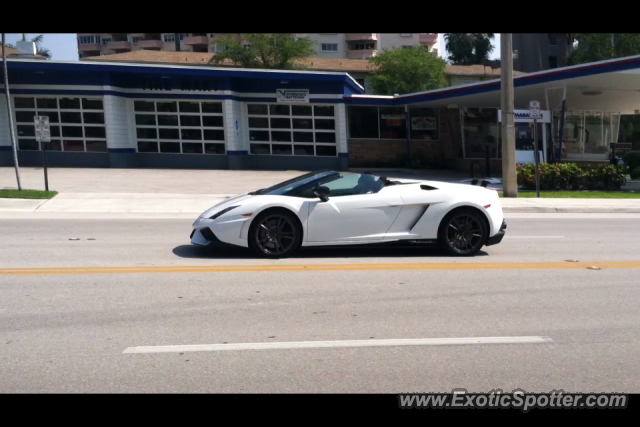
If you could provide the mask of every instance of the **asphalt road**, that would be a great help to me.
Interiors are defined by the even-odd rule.
[[[0,229],[0,392],[449,392],[456,387],[484,393],[494,389],[548,392],[554,389],[577,392],[640,392],[640,252],[640,219],[634,216],[539,215],[532,218],[508,217],[508,238],[471,259],[449,258],[432,249],[307,249],[297,257],[278,261],[256,259],[244,251],[220,252],[189,246],[190,220],[2,219]],[[390,339],[466,338],[471,337],[549,337],[539,343],[452,345],[384,345]],[[337,341],[322,348],[254,349],[263,343],[301,342],[315,347],[318,341]],[[250,349],[219,351],[219,347],[193,352],[191,347],[155,347],[250,343]],[[159,353],[129,353],[142,346],[150,346]]]

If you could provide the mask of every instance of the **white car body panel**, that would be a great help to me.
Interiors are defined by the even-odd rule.
[[[302,246],[347,245],[408,240],[435,240],[438,236],[438,229],[443,218],[453,209],[464,206],[476,208],[486,216],[489,224],[489,237],[496,235],[500,230],[504,219],[498,193],[494,190],[476,186],[430,181],[404,180],[397,179],[402,185],[386,186],[376,193],[329,197],[329,201],[323,202],[317,198],[307,198],[279,195],[258,195],[242,194],[224,201],[204,212],[193,224],[192,244],[207,245],[213,243],[201,233],[206,226],[221,243],[248,248],[249,231],[252,220],[267,208],[284,208],[294,213],[300,221],[303,231]],[[210,219],[214,214],[232,206],[238,206],[215,219]],[[421,184],[434,188],[430,190],[422,189]]]

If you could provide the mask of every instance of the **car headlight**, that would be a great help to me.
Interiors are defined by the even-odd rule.
[[[212,216],[211,215],[210,219],[215,219],[228,212],[240,206],[237,205],[236,206],[232,206],[224,209],[216,213]]]

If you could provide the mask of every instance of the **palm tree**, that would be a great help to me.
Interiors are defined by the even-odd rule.
[[[454,65],[468,65],[481,64],[483,59],[488,59],[489,54],[493,51],[492,40],[494,37],[494,33],[445,33],[444,37],[446,45],[446,49],[450,54],[448,59]]]
[[[52,56],[50,50],[42,46],[43,41],[44,37],[42,34],[35,37],[30,40],[27,40],[26,35],[25,33],[22,33],[22,41],[29,41],[35,43],[36,47],[36,54],[40,56],[44,57],[50,60]]]

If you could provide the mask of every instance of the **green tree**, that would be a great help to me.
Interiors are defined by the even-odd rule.
[[[494,37],[494,33],[445,33],[444,36],[446,49],[449,53],[448,60],[454,65],[468,65],[481,64],[483,59],[488,59],[489,55],[493,50],[492,41]]]
[[[241,67],[254,68],[284,69],[303,68],[296,60],[314,55],[316,52],[313,46],[315,42],[307,38],[296,38],[289,34],[279,33],[217,33],[214,42],[218,47],[218,52],[211,58],[210,63],[219,64],[228,59]]]
[[[569,63],[573,65],[604,60],[616,58],[636,55],[640,54],[640,34],[634,33],[578,33],[574,36],[577,42],[577,46],[569,56]]]
[[[371,77],[371,84],[375,93],[384,95],[401,94],[437,89],[446,86],[445,63],[443,59],[433,56],[426,47],[418,46],[411,48],[403,48],[385,49],[376,56],[370,58],[369,60],[376,68]]]

